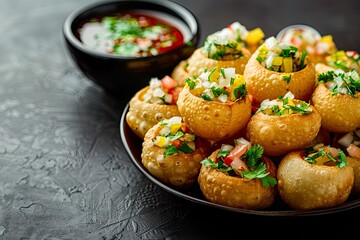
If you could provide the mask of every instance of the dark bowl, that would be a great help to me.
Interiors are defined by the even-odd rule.
[[[160,78],[170,74],[175,66],[181,61],[189,57],[198,46],[200,31],[198,20],[188,9],[174,2],[166,0],[113,0],[92,3],[82,7],[72,12],[66,19],[63,26],[63,34],[68,51],[80,70],[91,80],[101,86],[108,92],[122,99],[128,99],[132,96],[139,90],[148,85],[151,78],[156,77]],[[185,38],[184,44],[172,50],[154,56],[138,57],[124,57],[108,53],[103,53],[93,49],[83,44],[80,40],[78,30],[81,25],[88,20],[96,17],[109,15],[126,11],[152,11],[155,17],[160,16],[167,16],[180,23],[186,31],[182,32]],[[165,17],[163,20],[168,21]]]

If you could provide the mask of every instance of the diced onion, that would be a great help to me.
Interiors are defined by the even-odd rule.
[[[231,152],[232,151],[234,147],[232,145],[226,144],[222,144],[221,149],[221,151],[227,151]]]
[[[338,140],[338,142],[341,146],[346,147],[348,147],[352,142],[354,138],[353,134],[354,133],[350,132],[346,134]]]

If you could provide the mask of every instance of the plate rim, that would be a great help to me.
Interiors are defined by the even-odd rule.
[[[120,136],[122,143],[129,158],[136,168],[147,178],[154,184],[158,186],[162,189],[169,193],[189,201],[211,207],[228,211],[252,215],[265,216],[287,217],[302,216],[313,216],[324,215],[342,212],[347,211],[360,206],[360,198],[348,201],[338,206],[323,209],[311,210],[285,210],[281,211],[277,210],[254,210],[231,207],[226,206],[210,202],[206,200],[194,197],[178,190],[170,187],[160,181],[150,174],[146,169],[141,163],[141,160],[137,160],[130,148],[125,131],[126,127],[132,134],[132,132],[126,121],[126,115],[128,111],[130,103],[127,103],[123,110],[120,120]],[[137,137],[134,132],[132,137]]]

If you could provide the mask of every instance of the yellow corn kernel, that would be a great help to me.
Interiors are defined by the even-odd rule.
[[[280,66],[282,63],[283,58],[279,56],[277,56],[273,58],[272,65],[276,66]]]
[[[287,58],[283,58],[283,68],[284,72],[289,73],[289,72],[293,72],[293,61],[291,57],[285,57]]]
[[[261,28],[256,28],[248,32],[248,34],[246,38],[245,37],[245,42],[247,42],[249,44],[255,44],[264,38],[265,35]]]
[[[182,125],[182,123],[174,123],[170,125],[170,130],[172,134],[174,134],[179,130]]]

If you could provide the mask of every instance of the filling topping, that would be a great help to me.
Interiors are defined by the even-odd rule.
[[[175,105],[177,101],[179,92],[180,92],[180,88],[178,86],[177,82],[170,77],[169,76],[165,76],[164,78],[160,80],[157,78],[151,78],[150,82],[149,83],[150,88],[148,90],[143,96],[143,101],[147,103],[160,104]]]
[[[262,43],[264,36],[263,31],[259,28],[249,31],[242,25],[238,22],[234,22],[226,28],[212,34],[207,37],[204,44],[204,49],[208,57],[209,58],[217,60],[231,60],[239,58],[243,56],[242,47],[245,47],[249,45]]]
[[[332,67],[337,69],[341,69],[345,71],[350,71],[353,69],[357,70],[355,71],[360,71],[360,55],[355,51],[348,51],[340,50],[327,57],[326,58],[327,64]]]
[[[264,162],[262,157],[263,153],[263,148],[259,145],[254,145],[252,146],[250,142],[243,138],[239,138],[234,141],[234,146],[227,144],[223,144],[217,154],[215,161],[214,161],[209,158],[204,159],[201,163],[202,165],[211,167],[216,169],[230,176],[245,178],[250,179],[254,179],[259,178],[262,182],[263,187],[270,187],[274,186],[278,183],[275,178],[270,176],[267,168],[267,164]]]
[[[243,76],[235,73],[235,68],[219,68],[217,67],[209,71],[206,68],[200,76],[194,76],[191,80],[191,78],[186,79],[186,84],[189,88],[191,93],[196,96],[208,101],[218,101],[224,103],[228,101],[235,101],[245,97],[247,93],[245,87],[245,80]]]
[[[360,77],[358,72],[354,70],[354,69],[348,72],[344,72],[343,70],[337,69],[339,70],[330,71],[323,73],[318,76],[318,82],[326,83],[327,88],[331,91],[333,95],[342,94],[346,94],[350,95],[355,98],[357,98],[357,94],[360,90]]]
[[[348,152],[349,156],[360,159],[360,128],[359,128],[354,131],[346,134],[338,140],[338,142],[341,146],[345,147],[347,152]]]
[[[303,159],[309,163],[319,165],[336,166],[340,168],[344,167],[348,165],[345,153],[339,148],[337,149],[333,147],[327,146],[323,145],[325,144],[319,143],[321,144],[318,144],[313,147],[306,148],[306,155]]]
[[[161,128],[160,128],[156,137],[152,140],[154,145],[159,146],[157,147],[165,148],[164,155],[161,157],[165,158],[172,155],[182,153],[189,154],[193,153],[196,149],[196,143],[197,138],[195,134],[190,131],[186,124],[182,122],[182,118],[180,116],[176,116],[169,119],[163,119],[160,123]]]
[[[290,92],[287,92],[283,97],[281,96],[277,99],[271,100],[267,99],[262,102],[259,109],[257,111],[263,113],[267,115],[279,116],[293,114],[309,114],[312,112],[312,108],[310,107],[310,103],[307,103],[303,101],[294,99],[294,95]]]
[[[274,37],[269,37],[264,43],[259,50],[259,53],[257,57],[258,62],[264,67],[272,71],[279,72],[285,72],[287,73],[299,71],[305,68],[307,64],[307,60],[306,57],[308,51],[304,50],[300,53],[297,48],[288,44],[284,42],[280,42]]]
[[[319,55],[330,54],[336,49],[331,35],[319,36],[319,34],[310,29],[298,28],[293,28],[286,31],[284,35],[281,37],[280,41],[296,47],[301,50],[305,49],[309,54],[315,54]]]

